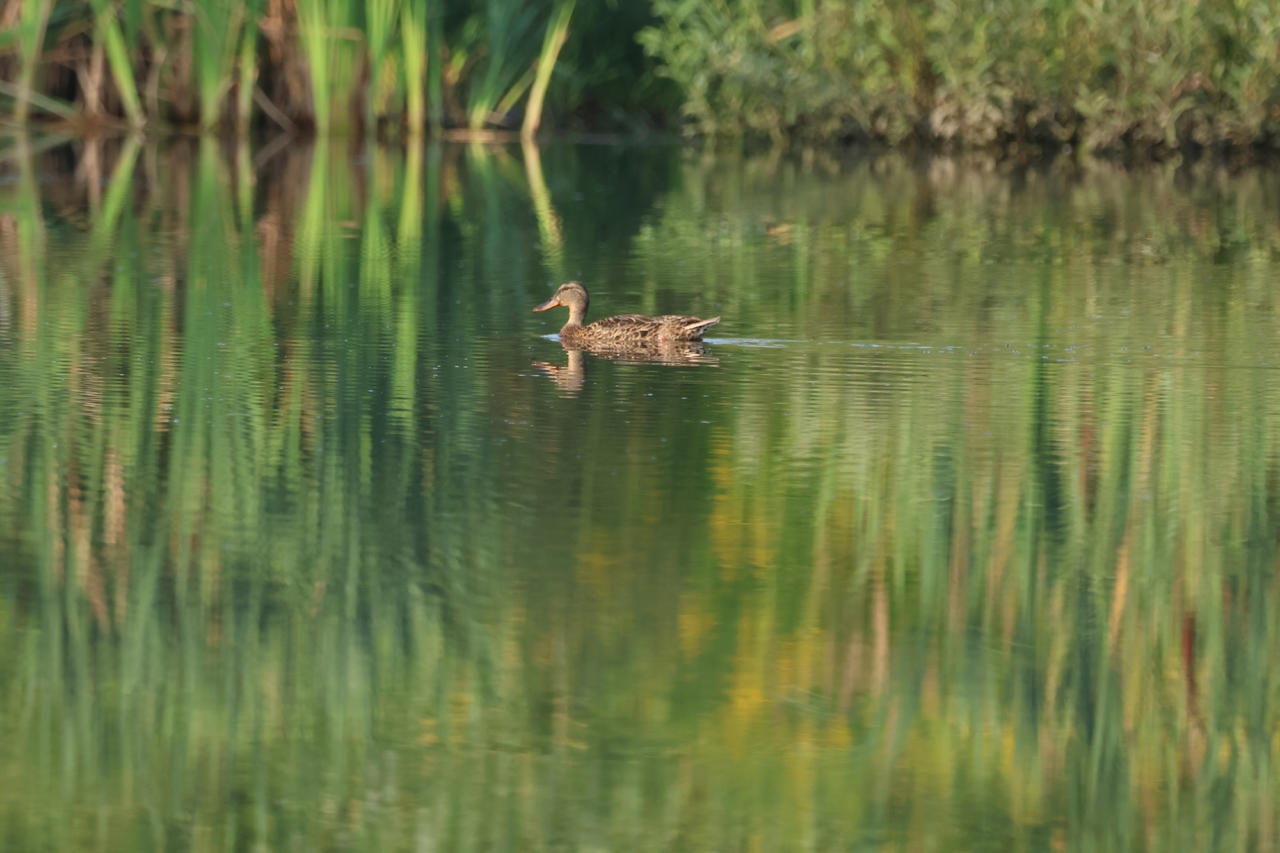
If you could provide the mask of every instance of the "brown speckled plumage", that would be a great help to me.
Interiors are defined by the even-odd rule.
[[[649,348],[675,342],[700,341],[707,328],[719,322],[720,317],[705,319],[684,315],[666,315],[654,317],[631,314],[608,317],[583,326],[589,300],[587,292],[579,282],[565,282],[549,300],[531,310],[542,311],[559,306],[569,307],[570,313],[568,321],[560,331],[561,342],[568,346],[599,347],[623,350],[630,348]]]

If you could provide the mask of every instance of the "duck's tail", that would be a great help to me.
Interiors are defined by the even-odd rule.
[[[696,319],[692,322],[685,324],[682,328],[682,332],[690,337],[690,339],[698,339],[710,327],[718,323],[721,318],[718,316],[708,319]]]

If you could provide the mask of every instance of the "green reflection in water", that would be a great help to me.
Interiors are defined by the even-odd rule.
[[[921,172],[891,160],[833,166],[697,160],[674,150],[442,148],[356,153],[337,147],[258,153],[203,144],[85,146],[75,180],[49,155],[17,157],[0,205],[0,836],[22,849],[436,849],[1269,848],[1276,846],[1277,530],[1280,328],[1274,295],[1280,234],[1274,175],[987,174],[942,161]],[[723,313],[705,364],[634,364],[565,354],[533,307],[563,274],[592,282],[593,311]]]

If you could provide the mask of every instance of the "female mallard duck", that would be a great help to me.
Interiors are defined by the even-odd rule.
[[[699,341],[707,328],[719,322],[720,317],[705,319],[683,315],[668,315],[653,317],[630,314],[605,318],[584,326],[583,322],[589,303],[588,291],[578,282],[572,281],[561,285],[551,299],[532,309],[535,313],[559,306],[569,307],[569,319],[560,331],[561,342],[569,346],[623,349],[630,347],[650,347],[677,342]]]

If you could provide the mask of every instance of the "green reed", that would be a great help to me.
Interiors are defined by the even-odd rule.
[[[95,40],[103,45],[114,83],[129,123],[135,127],[141,126],[145,120],[133,73],[131,56],[118,19],[115,6],[108,0],[94,0],[93,4]]]
[[[200,107],[199,124],[202,129],[213,129],[221,117],[221,103],[228,89],[237,78],[234,74],[237,62],[245,59],[243,52],[245,41],[240,32],[246,17],[252,14],[252,7],[237,0],[198,0],[194,5],[193,23],[201,34],[194,42],[195,75]],[[237,114],[242,114],[244,98],[252,92],[242,93],[238,98]],[[239,79],[243,87],[245,82],[242,71]],[[252,19],[247,23],[252,27]]]
[[[512,102],[530,86],[533,66],[527,68],[530,55],[529,47],[534,23],[534,7],[507,0],[486,0],[483,17],[477,16],[473,40],[458,45],[467,61],[474,62],[484,70],[477,73],[478,84],[471,90],[467,108],[468,126],[475,131],[496,119],[500,122]]]
[[[942,168],[925,178],[890,161],[823,174],[788,166],[685,163],[654,218],[614,239],[556,194],[569,155],[548,151],[541,190],[509,150],[423,148],[372,152],[365,170],[325,143],[288,159],[254,210],[212,141],[159,165],[186,203],[130,194],[142,157],[136,144],[117,153],[89,235],[45,221],[33,169],[0,209],[25,249],[5,252],[5,317],[24,318],[2,329],[0,542],[19,568],[0,573],[1,827],[31,848],[399,848],[429,835],[448,849],[571,846],[721,848],[976,846],[995,833],[1027,847],[1269,846],[1275,841],[1276,603],[1276,390],[1257,360],[1272,350],[1273,177],[1214,175],[1201,191],[1177,193],[1173,174],[1096,174],[1072,184],[1035,174],[1016,193],[1001,178]],[[562,216],[564,257],[602,278],[601,243],[631,250],[642,300],[691,283],[742,318],[765,317],[806,330],[801,360],[814,379],[892,371],[893,383],[824,381],[733,385],[697,412],[713,423],[656,462],[658,436],[680,435],[680,407],[618,401],[605,383],[554,410],[506,371],[436,371],[495,330],[516,335],[546,259],[526,247]],[[591,460],[541,495],[562,538],[536,539],[509,476],[517,465],[558,477],[541,456],[503,458],[483,435],[497,401],[555,418]],[[627,488],[626,515],[653,519],[662,537],[620,522],[595,500],[615,493],[614,474],[634,486],[656,475],[681,482],[677,494]],[[874,342],[906,328],[963,354],[839,349],[835,330]],[[607,405],[626,405],[636,428],[608,434]],[[271,250],[258,234],[276,227],[293,239]],[[689,373],[674,370],[662,385],[679,392]],[[1145,312],[1152,291],[1173,308]],[[787,269],[790,290],[761,271]],[[538,559],[536,584],[516,572]]]
[[[25,1],[14,37],[0,40],[0,63],[12,62],[18,69],[14,84],[0,87],[0,94],[11,100],[13,116],[24,123],[31,108],[66,120],[122,117],[130,123],[193,124],[208,130],[234,119],[243,128],[254,115],[285,126],[312,125],[321,132],[391,122],[419,134],[425,126],[463,125],[478,129],[494,123],[505,125],[541,73],[537,97],[524,110],[536,128],[559,51],[568,37],[571,6],[546,0],[532,5],[496,0],[478,8],[448,7],[444,0],[381,0],[368,6],[343,0],[314,0],[269,10],[258,0],[198,0],[178,5],[139,0],[122,3],[95,0],[88,8],[77,0]],[[58,55],[66,55],[77,75],[74,85],[56,72]],[[541,54],[533,47],[532,36],[546,28],[547,38]],[[466,105],[446,116],[446,104]]]
[[[541,118],[544,100],[554,66],[567,38],[575,0],[560,0],[552,11],[551,18],[547,25],[542,47],[535,67],[536,71],[531,87],[526,113],[522,126],[522,138],[531,139],[537,132]]]
[[[20,68],[16,80],[17,91],[8,93],[15,98],[14,117],[20,123],[25,121],[29,111],[35,73],[40,54],[40,50],[52,5],[52,0],[24,0],[15,35],[19,56]]]
[[[404,0],[400,8],[400,28],[405,78],[406,120],[411,133],[426,127],[426,77],[428,61],[432,52],[428,50],[428,0]]]

